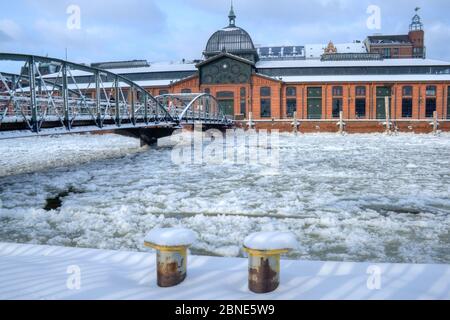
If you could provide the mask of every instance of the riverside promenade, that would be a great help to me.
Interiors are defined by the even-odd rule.
[[[163,289],[156,286],[156,276],[155,253],[150,251],[146,253],[125,252],[0,243],[0,299],[86,300],[90,299],[173,300],[307,300],[311,299],[332,300],[355,300],[378,299],[398,300],[409,299],[435,299],[446,300],[450,299],[450,265],[381,264],[361,263],[296,261],[285,260],[281,261],[281,284],[278,290],[270,294],[258,295],[250,292],[247,285],[248,265],[247,259],[237,258],[224,258],[189,256],[188,261],[188,276],[185,282],[176,287]]]

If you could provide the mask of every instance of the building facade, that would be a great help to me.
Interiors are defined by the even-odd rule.
[[[203,60],[197,63],[168,64],[111,70],[138,83],[155,96],[171,93],[187,93],[206,92],[216,97],[227,114],[239,121],[254,120],[258,126],[291,130],[294,116],[301,120],[304,131],[332,131],[336,130],[336,120],[340,118],[341,112],[348,125],[352,124],[356,131],[374,131],[383,130],[382,122],[389,118],[397,123],[400,129],[413,130],[419,126],[428,128],[430,120],[437,115],[445,128],[450,118],[450,62],[425,59],[425,51],[423,26],[417,14],[413,19],[409,36],[390,36],[391,43],[379,37],[369,37],[369,52],[339,53],[332,43],[328,45],[321,60],[305,59],[305,47],[278,47],[274,50],[256,48],[249,33],[236,25],[236,13],[231,9],[228,26],[213,33],[205,47]],[[404,59],[388,59],[395,57]]]

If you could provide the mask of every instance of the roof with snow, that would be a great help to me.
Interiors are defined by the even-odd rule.
[[[151,65],[148,67],[126,68],[111,69],[107,69],[106,71],[118,74],[135,74],[142,73],[175,72],[196,72],[197,70],[196,65],[191,63],[187,64],[177,63],[156,63]],[[78,70],[73,70],[75,71],[71,71],[73,76],[76,77],[82,76],[86,76],[92,74],[87,72]],[[53,78],[59,75],[55,73],[56,74],[50,74],[43,77],[45,78]]]
[[[91,66],[95,68],[104,69],[110,69],[129,68],[148,67],[151,65],[145,60],[133,60],[129,61],[118,61],[104,62],[92,63]]]
[[[262,46],[257,48],[258,55],[261,60],[271,60],[282,59],[280,60],[289,59],[305,59],[305,46]]]
[[[376,35],[374,36],[370,36],[366,39],[370,44],[371,45],[393,45],[391,44],[400,45],[412,45],[411,41],[408,35]]]
[[[366,53],[367,51],[365,44],[361,42],[355,42],[353,43],[348,43],[334,44],[337,50],[337,53]],[[320,59],[325,52],[326,47],[327,49],[328,44],[307,44],[305,47],[305,53],[306,59]]]
[[[418,75],[405,74],[401,75],[347,75],[303,76],[285,76],[281,77],[281,81],[288,83],[321,83],[325,82],[329,83],[336,82],[343,82],[341,83],[350,82],[419,82],[433,82],[450,81],[450,74],[428,74]]]
[[[331,61],[309,60],[296,60],[274,61],[259,61],[256,65],[257,69],[268,68],[300,68],[323,67],[386,67],[409,66],[450,66],[450,62],[428,59],[386,59],[384,60],[362,61]]]

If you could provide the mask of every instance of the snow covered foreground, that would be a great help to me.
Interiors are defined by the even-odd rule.
[[[450,299],[450,265],[383,264],[322,262],[282,261],[281,270],[281,286],[276,292],[264,295],[253,294],[247,288],[247,259],[234,258],[189,257],[188,274],[186,281],[177,287],[165,289],[158,288],[156,284],[155,255],[151,253],[138,253],[28,245],[0,244],[0,299],[108,299],[195,300],[204,299],[208,300],[285,299],[322,299],[326,300],[369,299]],[[79,275],[79,282],[73,279]]]

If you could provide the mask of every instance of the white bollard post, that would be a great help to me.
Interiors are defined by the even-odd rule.
[[[340,119],[338,124],[339,128],[339,134],[343,135],[345,132],[345,126],[343,114],[343,111],[340,111]]]
[[[299,125],[297,116],[297,112],[294,112],[293,117],[294,119],[292,124],[293,128],[293,131],[296,136],[298,133]]]
[[[385,99],[385,104],[386,122],[386,132],[389,136],[390,135],[392,134],[391,127],[390,110],[390,97],[386,96]]]
[[[436,135],[438,134],[439,123],[438,120],[438,112],[436,111],[434,111],[433,116],[433,134]]]
[[[253,112],[249,112],[249,118],[247,126],[249,130],[254,129],[255,123],[254,125],[253,118]]]

